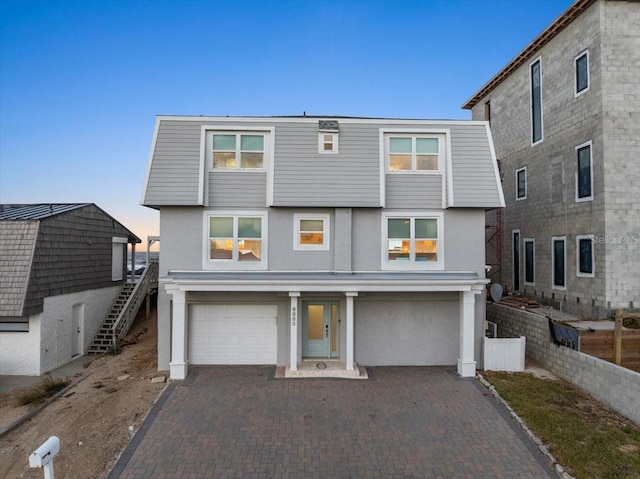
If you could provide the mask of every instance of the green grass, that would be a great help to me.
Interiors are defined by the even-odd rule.
[[[640,479],[640,429],[629,420],[618,415],[586,394],[563,381],[544,380],[527,373],[487,372],[482,375],[494,386],[500,395],[526,423],[531,430],[544,442],[560,464],[578,479]]]
[[[47,399],[63,389],[71,382],[67,379],[54,379],[50,377],[46,377],[41,383],[34,387],[29,389],[23,393],[19,394],[17,398],[19,405],[37,404],[43,402]]]

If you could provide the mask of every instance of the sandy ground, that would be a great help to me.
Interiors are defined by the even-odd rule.
[[[55,435],[61,439],[61,452],[54,460],[55,479],[102,479],[107,477],[111,469],[164,387],[167,383],[151,383],[151,378],[158,376],[156,355],[157,345],[156,314],[153,310],[150,320],[145,320],[143,313],[136,320],[127,338],[138,342],[124,347],[121,354],[114,356],[89,356],[86,361],[93,359],[89,366],[71,378],[75,385],[66,391],[61,397],[38,413],[35,417],[0,437],[0,479],[30,478],[42,479],[44,470],[38,468],[30,469],[28,463],[28,455],[49,437]],[[28,406],[16,407],[16,397],[21,391],[15,390],[0,397],[0,428],[5,427],[29,410]]]

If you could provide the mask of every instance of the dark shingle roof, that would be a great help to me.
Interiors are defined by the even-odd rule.
[[[0,204],[0,220],[15,220],[19,221],[34,220],[39,220],[77,209],[88,205],[88,203],[75,203],[71,204]]]

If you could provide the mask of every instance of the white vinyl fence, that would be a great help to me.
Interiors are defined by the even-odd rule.
[[[525,368],[525,348],[526,338],[522,336],[518,338],[484,338],[483,346],[484,354],[484,370],[522,372]]]

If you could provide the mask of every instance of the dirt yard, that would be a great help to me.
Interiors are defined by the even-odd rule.
[[[121,354],[114,356],[87,356],[87,362],[92,361],[85,369],[71,378],[73,386],[58,399],[38,413],[35,417],[0,437],[0,478],[8,479],[27,478],[42,479],[44,470],[28,468],[28,455],[51,435],[59,436],[61,443],[61,451],[54,461],[55,479],[105,479],[121,453],[140,425],[166,383],[151,383],[151,378],[158,376],[156,354],[157,347],[156,314],[153,310],[150,320],[145,320],[144,315],[139,315],[126,339],[138,342],[123,347]],[[16,397],[21,392],[15,390],[0,397],[0,428],[4,428],[29,410],[29,406],[17,407]]]

